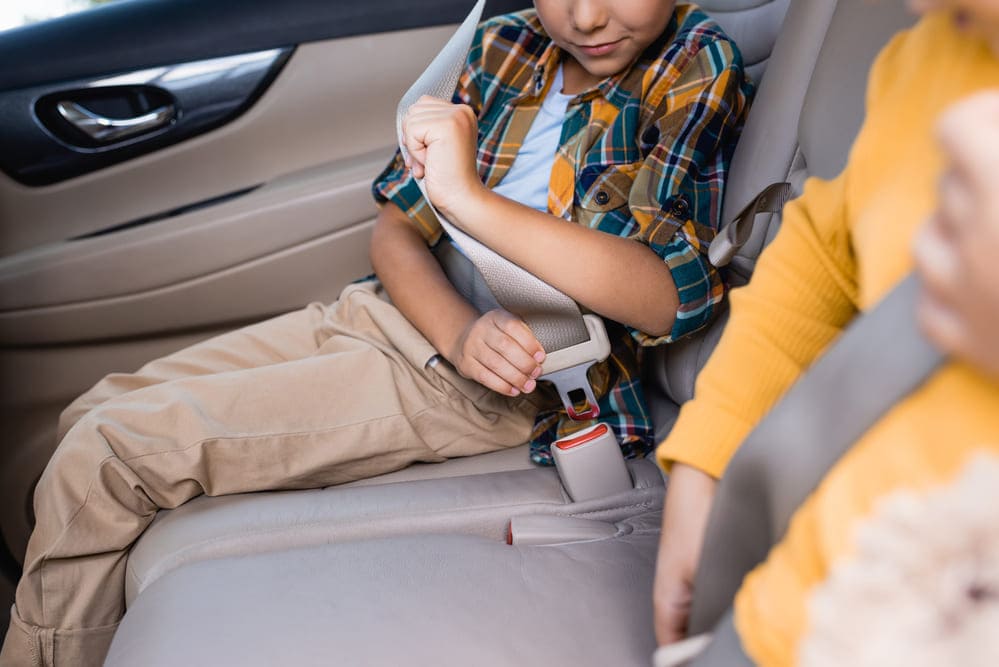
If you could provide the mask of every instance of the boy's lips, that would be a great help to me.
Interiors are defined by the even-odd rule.
[[[577,48],[583,53],[591,57],[602,56],[606,55],[612,52],[623,42],[623,38],[614,41],[591,45],[577,45]]]

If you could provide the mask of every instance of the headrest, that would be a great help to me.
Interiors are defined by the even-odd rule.
[[[725,31],[739,45],[748,72],[755,82],[759,83],[774,44],[783,22],[790,0],[702,0],[698,5],[722,26]]]

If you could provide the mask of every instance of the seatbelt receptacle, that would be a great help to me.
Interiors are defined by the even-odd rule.
[[[565,491],[574,502],[581,502],[625,492],[633,488],[633,482],[627,467],[616,436],[606,424],[600,423],[553,442],[550,450]]]

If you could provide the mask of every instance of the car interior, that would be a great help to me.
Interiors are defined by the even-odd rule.
[[[199,340],[318,300],[332,302],[347,283],[371,272],[366,249],[375,213],[369,185],[393,153],[395,106],[471,7],[471,1],[285,2],[219,0],[197,3],[134,0],[0,34],[0,61],[25,64],[0,70],[0,412],[4,426],[0,458],[0,615],[8,610],[32,522],[31,491],[55,446],[58,413],[107,372],[124,372]],[[574,498],[555,469],[532,466],[525,447],[435,464],[418,464],[390,474],[330,488],[198,498],[173,511],[162,511],[128,556],[126,591],[128,608],[106,662],[107,666],[195,664],[496,664],[648,665],[656,646],[651,623],[651,589],[666,478],[653,460],[629,460],[630,489],[600,497]],[[786,182],[799,194],[807,177],[831,178],[841,170],[862,119],[867,68],[892,35],[916,21],[902,2],[859,0],[704,0],[699,3],[737,42],[758,89],[729,173],[722,220],[732,220],[769,185]],[[644,372],[659,437],[666,435],[726,324],[724,312],[706,331],[647,355]],[[750,280],[756,258],[780,227],[780,213],[762,213],[725,271],[734,287]],[[108,138],[94,116],[135,120]],[[488,16],[528,6],[529,1],[489,1]]]

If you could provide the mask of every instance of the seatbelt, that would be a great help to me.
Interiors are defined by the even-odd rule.
[[[719,483],[709,520],[695,582],[689,631],[692,636],[716,629],[716,640],[691,664],[700,667],[748,664],[738,641],[729,641],[734,634],[729,610],[744,576],[765,559],[771,547],[783,537],[793,514],[834,465],[869,428],[902,399],[919,387],[943,361],[945,356],[923,337],[915,319],[919,283],[912,275],[904,280],[870,312],[858,318],[790,390],[740,446]]]
[[[713,266],[720,268],[728,264],[736,254],[751,237],[757,215],[763,213],[780,213],[787,202],[793,197],[793,189],[791,183],[782,182],[769,185],[744,207],[731,222],[722,227],[709,246],[708,258]]]
[[[592,314],[583,315],[573,300],[527,271],[491,250],[452,224],[431,204],[422,180],[416,180],[423,196],[447,233],[479,272],[498,303],[505,309],[523,319],[546,351],[546,358],[539,379],[553,382],[571,419],[580,420],[595,419],[599,414],[598,404],[586,375],[590,366],[608,357],[610,346],[602,318]],[[402,140],[402,121],[409,108],[424,94],[450,101],[464,67],[485,2],[478,0],[471,12],[429,66],[402,98],[397,109],[397,131],[400,149],[405,156],[407,152]],[[588,409],[579,411],[569,395],[582,390],[588,403]],[[450,272],[449,279],[459,277]]]

